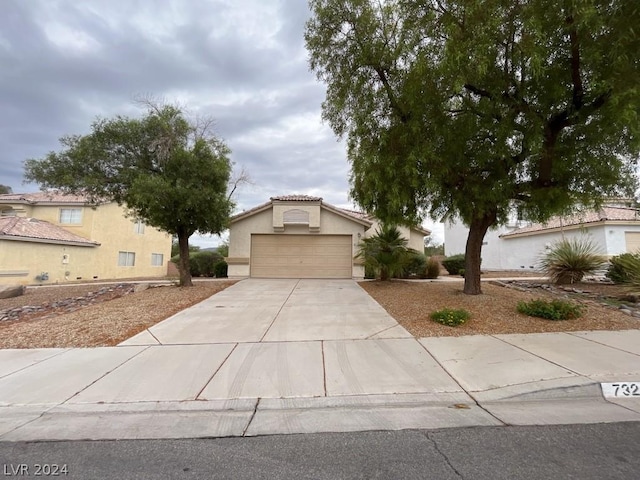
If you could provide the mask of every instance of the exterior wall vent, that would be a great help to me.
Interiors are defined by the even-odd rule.
[[[298,209],[291,209],[283,212],[283,224],[309,224],[309,212],[304,210]]]

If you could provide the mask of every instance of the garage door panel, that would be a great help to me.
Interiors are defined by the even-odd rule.
[[[352,258],[351,235],[252,235],[251,260],[251,276],[267,278],[352,278]]]
[[[627,253],[636,253],[640,251],[640,232],[625,232],[626,248]]]

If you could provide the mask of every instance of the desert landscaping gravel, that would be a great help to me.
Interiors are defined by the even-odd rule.
[[[203,300],[235,283],[235,281],[204,281],[195,283],[193,287],[183,288],[170,284],[152,287],[142,291],[111,299],[106,295],[100,297],[100,301],[92,305],[81,307],[71,312],[55,312],[37,316],[30,316],[26,319],[0,322],[0,348],[94,347],[115,345],[182,310]],[[0,310],[26,305],[39,305],[67,298],[80,297],[103,287],[95,284],[28,288],[23,296],[0,300]]]
[[[629,316],[614,308],[597,305],[593,300],[573,300],[585,302],[585,313],[581,318],[563,321],[552,321],[525,316],[516,311],[517,302],[539,298],[553,298],[558,296],[542,290],[522,291],[483,283],[483,295],[471,296],[462,294],[462,281],[422,281],[418,282],[395,280],[390,282],[370,281],[360,282],[361,286],[404,327],[416,337],[486,334],[551,332],[591,330],[619,330],[640,328],[640,319]],[[0,321],[0,348],[90,347],[115,345],[184,309],[195,304],[232,285],[235,281],[216,280],[196,282],[193,288],[181,288],[174,285],[154,286],[146,290],[119,296],[124,289],[115,289],[99,296],[91,305],[78,307],[70,312],[48,308],[44,313],[25,314],[21,320]],[[0,310],[19,307],[48,304],[69,298],[80,298],[105,286],[94,284],[28,288],[25,294],[19,297],[0,300]],[[446,327],[430,320],[429,313],[444,308],[462,308],[471,312],[471,319],[464,325],[457,327]],[[620,293],[614,286],[585,284],[578,287],[605,294],[609,291]]]
[[[480,334],[513,334],[593,330],[623,330],[640,328],[640,319],[626,315],[615,308],[594,305],[591,300],[569,299],[583,303],[585,310],[582,317],[570,320],[554,321],[531,317],[518,313],[516,308],[519,301],[529,301],[535,299],[551,299],[559,297],[541,290],[529,291],[520,291],[482,282],[482,295],[465,295],[462,291],[463,285],[462,281],[411,282],[396,280],[388,282],[361,282],[360,285],[406,329],[415,337],[448,336],[456,336]],[[444,308],[465,309],[471,314],[470,320],[458,327],[444,326],[432,321],[429,317],[430,313]],[[594,285],[594,288],[602,292],[606,291],[603,285]],[[588,290],[589,284],[581,284],[576,286]]]

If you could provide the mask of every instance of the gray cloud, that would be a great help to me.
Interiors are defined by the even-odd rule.
[[[63,135],[88,133],[93,119],[121,114],[135,116],[143,112],[132,102],[136,96],[145,95],[180,103],[190,114],[215,117],[217,133],[229,144],[235,164],[247,168],[255,184],[240,191],[237,198],[238,208],[246,209],[268,200],[270,196],[291,193],[316,194],[337,205],[348,206],[348,166],[343,142],[339,144],[330,129],[320,121],[320,105],[324,97],[324,88],[309,70],[303,38],[304,24],[309,14],[305,0],[268,1],[176,0],[145,1],[3,0],[0,6],[0,182],[18,191],[37,191],[37,185],[22,185],[22,162],[28,158],[40,158],[59,147],[58,139]]]

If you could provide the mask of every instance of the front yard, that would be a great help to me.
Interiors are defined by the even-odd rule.
[[[524,291],[489,284],[483,281],[483,294],[475,296],[462,294],[462,282],[417,282],[395,281],[386,282],[372,281],[359,284],[406,329],[416,337],[443,336],[455,336],[479,334],[515,334],[591,330],[619,330],[640,328],[640,318],[631,317],[614,308],[602,306],[598,304],[586,303],[583,316],[574,320],[552,321],[531,317],[518,313],[516,308],[519,301],[528,301],[538,298],[550,299],[559,297],[540,289]],[[429,316],[432,312],[443,308],[466,309],[471,315],[470,320],[458,327],[444,326],[430,320]],[[598,284],[585,284],[575,284],[576,289],[584,291],[597,290],[601,293],[619,294],[621,290],[619,286]],[[583,302],[587,301],[586,296],[575,294],[572,297]]]
[[[619,330],[640,328],[640,319],[629,316],[613,308],[604,307],[594,302],[586,305],[583,317],[574,320],[552,321],[529,317],[515,311],[518,301],[553,297],[550,293],[538,289],[534,292],[517,290],[483,283],[483,295],[469,296],[462,294],[462,282],[411,282],[394,280],[389,282],[371,281],[360,282],[361,286],[389,312],[397,321],[416,337],[485,334],[525,333],[589,330]],[[119,297],[114,293],[98,297],[93,304],[69,311],[65,308],[49,309],[43,313],[37,312],[25,315],[19,320],[0,321],[0,348],[85,347],[112,346],[231,285],[233,281],[197,282],[193,288],[184,289],[174,286],[157,287]],[[29,289],[22,297],[0,300],[0,310],[30,305],[48,304],[71,297],[76,298],[98,289],[98,285],[70,285],[58,287]],[[467,309],[471,314],[471,319],[460,327],[446,327],[430,320],[429,313],[443,308]],[[620,287],[582,284],[578,288],[620,292]]]

